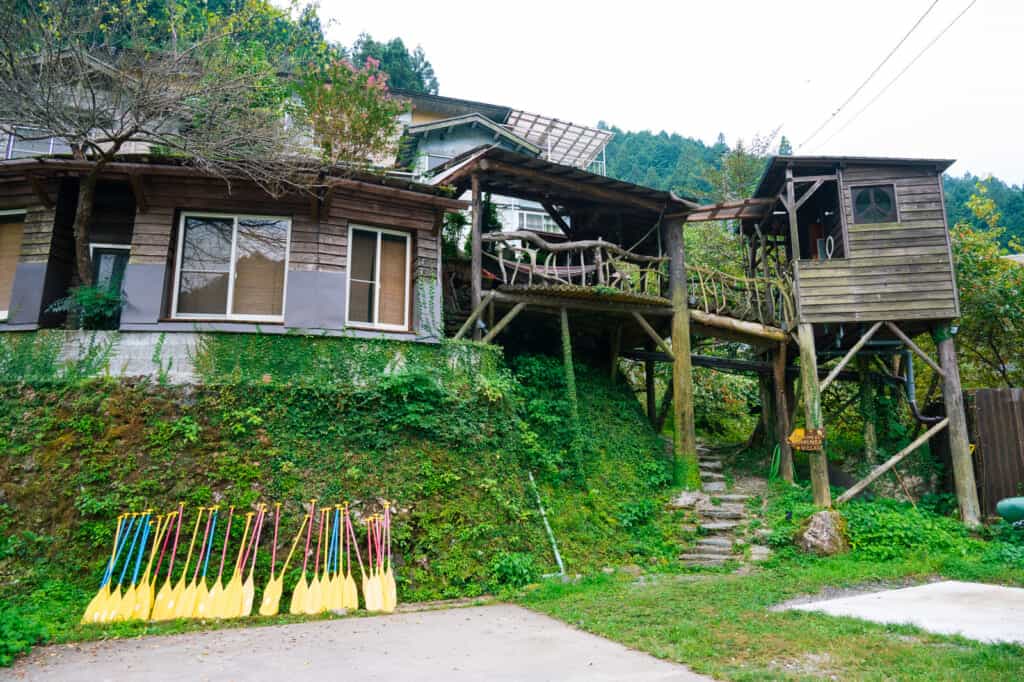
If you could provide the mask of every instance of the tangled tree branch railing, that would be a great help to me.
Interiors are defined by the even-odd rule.
[[[557,243],[548,242],[534,232],[516,231],[482,235],[482,241],[493,246],[483,253],[497,265],[497,278],[502,286],[521,288],[566,286],[591,288],[608,293],[621,293],[635,296],[668,298],[668,257],[637,254],[602,239]],[[796,316],[790,283],[781,279],[740,277],[693,265],[687,265],[690,307],[709,313],[785,328]]]

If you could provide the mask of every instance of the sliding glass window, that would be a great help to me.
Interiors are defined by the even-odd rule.
[[[390,330],[407,330],[409,326],[409,276],[411,252],[411,235],[402,232],[360,227],[350,227],[348,248],[349,260],[348,322],[354,325]]]
[[[247,321],[283,321],[284,302],[291,221],[284,217],[186,213],[182,215],[179,228],[177,263],[173,307],[174,317],[183,319],[214,318]]]

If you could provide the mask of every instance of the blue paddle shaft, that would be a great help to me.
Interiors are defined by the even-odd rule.
[[[143,524],[144,528],[143,532],[142,541],[136,555],[135,565],[133,573],[132,584],[137,582],[138,575],[142,558],[145,552],[146,547],[151,526],[150,515],[147,514]]]
[[[205,580],[207,573],[207,568],[209,560],[217,522],[218,510],[214,510],[209,537],[207,545],[206,552],[202,573],[203,579]]]
[[[136,526],[124,565],[118,581],[118,585],[121,585],[134,552],[134,548],[142,525],[143,518],[140,518],[140,523]]]

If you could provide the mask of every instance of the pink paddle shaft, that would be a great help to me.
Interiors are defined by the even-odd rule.
[[[259,542],[261,535],[262,528],[265,518],[265,508],[261,510],[255,535],[255,541],[253,545],[252,556],[252,561],[250,567],[250,573],[254,568],[259,547]]]
[[[280,506],[278,505],[275,510],[275,515],[273,541],[271,564],[271,577],[273,577],[276,564],[276,555],[278,539],[278,534],[280,515]]]
[[[356,539],[347,507],[346,506],[345,519],[346,529],[350,539],[349,547],[350,551],[354,546],[357,556],[357,560],[359,563],[361,574],[365,575],[365,571],[360,552],[358,543]]]
[[[318,574],[319,570],[319,562],[321,546],[324,528],[324,511],[321,509],[320,518],[320,522],[318,532],[318,542],[316,548],[314,571],[314,575]]]
[[[234,509],[232,507],[229,511],[229,516],[226,528],[224,541],[222,547],[222,555],[218,575],[217,582],[220,583],[222,578],[224,565],[225,565],[226,553],[229,541]]]
[[[315,501],[311,507],[309,514],[309,526],[307,529],[307,537],[304,550],[303,569],[303,576],[306,572],[308,563],[308,551],[310,546],[312,527],[314,523]]]
[[[251,528],[252,532],[249,536],[246,544],[244,548],[240,548],[240,555],[236,563],[236,572],[243,573],[248,559],[248,554],[251,548],[262,517],[262,508],[256,515]]]
[[[165,535],[160,554],[154,575],[154,584],[156,579],[159,574],[160,570],[167,546],[168,546],[170,536],[169,529],[170,519],[165,530]]]
[[[183,518],[183,503],[179,503],[178,517],[177,522],[174,545],[172,549],[172,554],[170,559],[168,572],[167,575],[167,580],[171,579],[173,568],[175,562],[176,552],[178,547],[181,527]]]

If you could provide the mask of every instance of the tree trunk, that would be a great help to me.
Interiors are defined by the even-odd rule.
[[[860,410],[864,420],[864,428],[863,435],[866,461],[873,465],[878,464],[878,454],[876,425],[877,413],[875,406],[874,388],[869,372],[870,366],[868,356],[860,356],[858,360],[860,379]]]
[[[73,226],[73,230],[75,246],[75,259],[77,274],[77,280],[80,285],[88,286],[93,285],[92,266],[89,248],[89,229],[94,209],[94,202],[97,176],[94,172],[80,178],[77,206]]]

